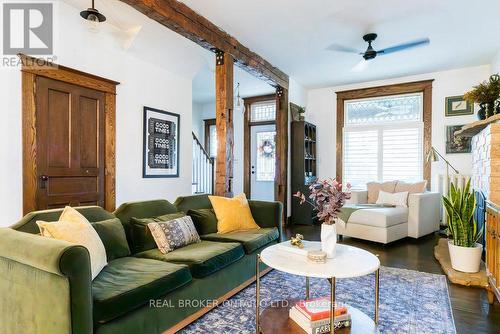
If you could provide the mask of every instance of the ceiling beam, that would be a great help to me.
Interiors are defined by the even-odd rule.
[[[176,0],[121,0],[152,19],[203,47],[212,51],[219,50],[232,56],[236,65],[253,75],[265,81],[275,87],[280,87],[288,89],[289,79],[288,75],[272,65],[260,56],[243,45],[238,40],[219,28],[207,19],[200,15],[183,3]]]

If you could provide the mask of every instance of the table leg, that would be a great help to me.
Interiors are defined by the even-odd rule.
[[[375,273],[375,324],[378,325],[379,315],[378,317],[379,299],[379,283],[380,269],[378,269]]]
[[[260,262],[261,262],[260,258],[260,254],[258,254],[256,260],[256,334],[260,334]]]
[[[306,295],[305,299],[308,300],[310,299],[310,281],[309,277],[306,277]]]
[[[331,297],[330,304],[331,302],[330,325],[330,333],[333,334],[334,334],[335,330],[334,315],[335,317],[335,293],[336,283],[336,279],[337,278],[333,277],[330,279],[331,291]]]

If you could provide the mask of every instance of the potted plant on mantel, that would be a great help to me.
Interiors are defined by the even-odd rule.
[[[474,89],[468,92],[464,96],[465,100],[471,103],[475,103],[479,104],[480,108],[478,112],[478,119],[483,120],[492,116],[496,113],[500,113],[500,105],[497,101],[500,97],[500,76],[497,74],[495,74],[490,76],[489,80],[487,80],[474,87]]]
[[[333,179],[322,180],[318,179],[309,186],[310,194],[308,198],[300,191],[293,195],[300,199],[300,205],[306,203],[312,206],[317,212],[317,219],[322,222],[321,229],[321,243],[322,251],[326,253],[328,258],[332,258],[335,256],[335,252],[337,237],[335,223],[337,217],[340,210],[344,205],[346,200],[350,198],[350,184],[346,184],[346,191],[342,190],[342,184]]]
[[[478,243],[483,231],[477,229],[477,223],[474,218],[474,213],[476,205],[476,200],[474,194],[470,188],[470,178],[466,185],[463,189],[459,188],[452,184],[448,196],[442,196],[448,219],[448,231],[452,238],[448,243],[452,267],[455,270],[468,273],[474,273],[479,271],[483,246]]]

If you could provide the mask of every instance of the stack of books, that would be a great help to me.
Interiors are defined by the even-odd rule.
[[[305,301],[299,301],[289,310],[289,317],[308,334],[315,334],[330,333],[330,302],[328,297],[321,297],[323,298],[312,299]],[[336,303],[335,308],[335,318],[334,316],[335,329],[338,329],[351,326],[351,317],[348,311],[347,307],[338,305]]]

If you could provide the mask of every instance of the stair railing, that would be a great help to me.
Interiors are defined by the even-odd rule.
[[[192,133],[193,139],[192,148],[193,152],[192,163],[192,194],[213,194],[214,189],[215,177],[215,163],[214,159],[209,155],[194,133]]]

